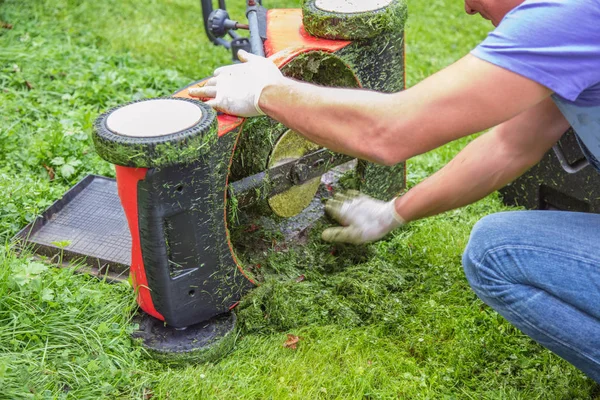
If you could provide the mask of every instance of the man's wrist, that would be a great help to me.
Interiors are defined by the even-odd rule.
[[[263,109],[260,103],[260,99],[261,99],[264,88],[263,88],[259,94],[254,97],[254,106],[256,110],[259,115],[266,115],[266,113]]]
[[[263,87],[256,100],[255,104],[256,108],[264,114],[270,115],[275,110],[274,105],[278,104],[278,98],[284,93],[291,94],[295,81],[285,77],[274,82],[271,82]]]
[[[397,226],[403,225],[409,222],[401,213],[401,206],[402,202],[401,197],[401,196],[397,197],[391,201],[392,207],[392,214],[395,221],[400,225]]]

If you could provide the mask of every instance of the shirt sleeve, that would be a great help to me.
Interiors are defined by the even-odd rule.
[[[567,100],[575,101],[583,91],[600,82],[600,0],[527,0],[507,14],[498,26],[471,54],[481,59],[524,76],[545,86]]]

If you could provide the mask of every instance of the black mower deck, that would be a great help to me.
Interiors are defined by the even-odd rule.
[[[56,263],[73,266],[81,265],[83,271],[99,276],[118,280],[127,279],[131,256],[131,238],[125,216],[119,199],[115,180],[99,176],[88,175],[67,192],[61,199],[57,201],[33,222],[20,231],[14,238],[22,249],[27,249]]]

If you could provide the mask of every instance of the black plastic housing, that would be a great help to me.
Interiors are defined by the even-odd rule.
[[[252,286],[239,270],[230,250],[225,221],[225,192],[226,166],[216,164],[219,152],[215,150],[215,155],[191,164],[149,170],[144,180],[138,183],[138,215],[142,256],[153,303],[157,311],[162,314],[167,324],[178,329],[203,321],[230,310],[245,291]]]
[[[583,168],[566,168],[576,172],[566,172],[554,150],[550,150],[537,165],[513,182],[500,190],[505,205],[522,206],[528,209],[558,210],[600,213],[600,174],[592,165],[588,165]],[[571,166],[580,166],[585,164],[585,157],[573,131],[569,130],[557,144],[564,157],[564,162]]]

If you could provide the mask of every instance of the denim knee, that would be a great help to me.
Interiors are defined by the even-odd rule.
[[[483,218],[476,223],[471,233],[470,238],[462,258],[465,274],[471,286],[478,295],[489,295],[489,286],[483,283],[488,281],[489,275],[493,275],[496,282],[499,274],[491,272],[494,271],[498,272],[499,267],[494,257],[487,257],[493,251],[511,241],[510,235],[511,229],[508,227],[513,225],[514,221],[514,212],[506,212],[489,215]]]

